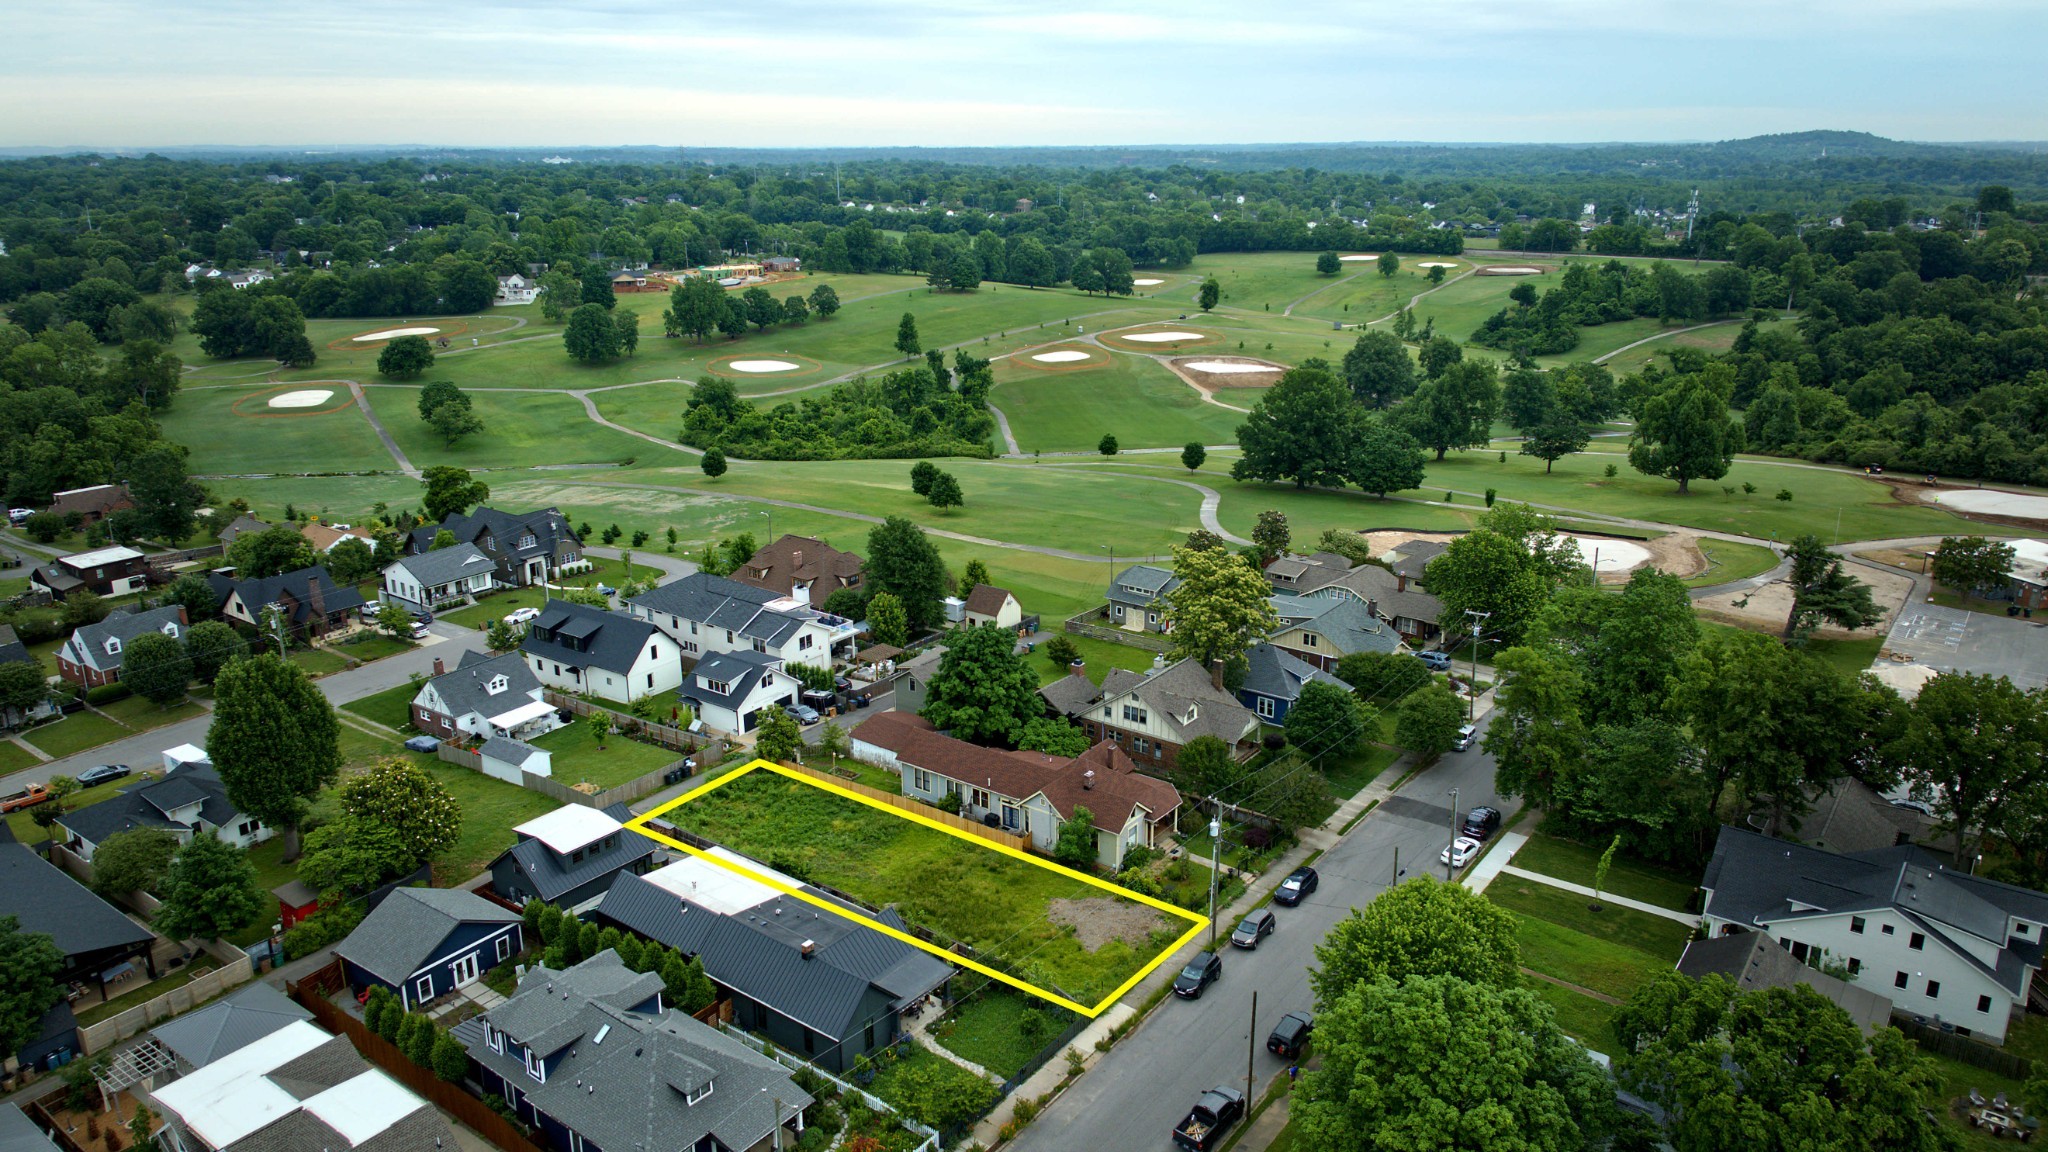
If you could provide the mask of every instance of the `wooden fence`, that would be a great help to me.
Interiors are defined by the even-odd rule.
[[[870,799],[1017,850],[1027,850],[1031,842],[1028,836],[1013,833],[944,811],[916,798],[883,791],[847,778],[800,765],[786,765],[786,767],[856,793]]]
[[[2025,1082],[2033,1075],[2034,1061],[2017,1054],[1921,1021],[1908,1014],[1894,1011],[1889,1022],[1924,1050],[1957,1060],[2013,1080]]]
[[[706,743],[709,737],[683,729],[643,719],[634,715],[551,690],[544,690],[544,701],[556,707],[566,709],[581,717],[602,711],[611,717],[614,729],[632,734],[643,741],[684,753],[692,752]]]
[[[1108,642],[1132,646],[1163,653],[1170,650],[1171,640],[1162,634],[1146,631],[1135,631],[1117,627],[1113,623],[1095,624],[1091,620],[1108,621],[1107,606],[1085,611],[1063,621],[1063,630],[1069,634],[1082,635]]]
[[[586,793],[547,776],[522,771],[520,786],[550,797],[560,802],[602,808],[617,803],[629,803],[656,792],[667,784],[666,776],[685,763],[686,757],[672,761],[637,778],[597,793]],[[444,741],[436,748],[437,757],[443,761],[478,772],[482,772],[482,758],[479,752],[464,749],[458,745]],[[705,750],[700,757],[700,764],[716,762],[724,747],[715,740],[699,746]]]
[[[447,1112],[505,1152],[543,1152],[519,1127],[484,1105],[481,1100],[409,1060],[396,1046],[370,1031],[362,1022],[333,1003],[319,990],[337,985],[340,979],[338,962],[286,987],[291,998],[312,1013],[317,1024],[332,1033],[345,1036],[362,1055],[418,1095]]]
[[[166,1019],[196,1007],[251,979],[255,970],[246,956],[240,956],[237,963],[231,963],[195,978],[189,983],[113,1016],[78,1029],[81,1052],[88,1055],[110,1048]]]

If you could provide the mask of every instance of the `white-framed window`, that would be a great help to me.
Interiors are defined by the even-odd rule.
[[[700,1087],[686,1093],[686,1105],[694,1105],[711,1095],[714,1087],[712,1082],[707,1081]]]
[[[109,637],[105,642],[104,647],[106,652],[111,655],[121,653],[121,641],[116,637]]]
[[[1114,608],[1114,617],[1120,621],[1125,618],[1125,607],[1122,605],[1116,605]]]
[[[1155,612],[1147,612],[1147,624],[1156,624],[1158,621],[1158,614]]]
[[[502,1053],[504,1049],[504,1033],[487,1024],[486,1028],[487,1036],[487,1043],[491,1050]]]
[[[1142,707],[1125,703],[1122,707],[1123,720],[1141,724],[1148,722],[1148,711]]]
[[[971,803],[973,807],[984,809],[990,808],[990,794],[986,789],[976,788],[971,791]]]
[[[584,1152],[584,1145],[583,1140],[579,1133],[572,1130],[570,1133],[570,1152]]]
[[[917,790],[928,792],[932,787],[930,774],[922,768],[913,768],[913,785]]]
[[[416,982],[414,992],[414,998],[417,1003],[425,1003],[433,998],[433,981],[431,976],[422,976]]]
[[[525,1064],[528,1075],[533,1079],[539,1082],[545,1083],[546,1075],[545,1065],[539,1054],[529,1047],[525,1052]]]
[[[509,687],[509,678],[501,673],[492,677],[485,686],[487,694],[494,695],[501,693]]]
[[[1304,641],[1306,647],[1314,648],[1319,646],[1319,637],[1313,633],[1304,633]]]
[[[1275,714],[1275,706],[1271,697],[1259,696],[1255,698],[1257,714],[1262,718],[1271,719]]]
[[[512,950],[512,937],[508,934],[497,939],[496,944],[496,960],[502,961],[510,957]]]

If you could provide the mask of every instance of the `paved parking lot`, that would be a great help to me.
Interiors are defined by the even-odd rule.
[[[1888,638],[1888,647],[1939,671],[1959,671],[2005,676],[2021,689],[2033,689],[2048,684],[2048,621],[2005,617],[1960,610],[1922,602],[1909,602],[1900,614]]]

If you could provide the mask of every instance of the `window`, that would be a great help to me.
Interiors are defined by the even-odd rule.
[[[1909,948],[1913,950],[1924,950],[1925,937],[1923,933],[1917,932],[1913,932],[1909,939]]]
[[[695,620],[690,623],[690,633],[694,635],[698,634],[699,625]]]
[[[803,1032],[804,1047],[806,1054],[813,1054],[815,1051],[815,1033],[806,1027]],[[686,1095],[686,1102],[688,1098]]]
[[[813,637],[807,634],[799,637],[797,646],[800,651],[809,650],[813,644]]]
[[[686,653],[695,653],[699,651],[698,645],[694,642],[690,641],[683,641],[681,648]]]
[[[251,834],[258,826],[258,822],[252,821],[245,821],[238,824],[238,835],[246,837]]]
[[[1272,719],[1275,713],[1275,706],[1273,701],[1270,697],[1260,696],[1256,698],[1257,713],[1261,718]]]
[[[1018,826],[1018,810],[1012,805],[1005,803],[1002,808],[1002,820],[1005,828],[1014,831]]]
[[[512,937],[508,934],[498,938],[496,942],[496,959],[502,961],[510,957],[512,950]]]
[[[697,1089],[686,1093],[686,1105],[693,1105],[708,1097],[713,1092],[713,1082],[707,1081]],[[806,1048],[808,1052],[811,1047],[810,1033],[806,1031]]]
[[[504,1033],[487,1024],[486,1029],[488,1046],[494,1051],[502,1053],[504,1049]]]
[[[434,995],[434,988],[432,976],[422,976],[416,982],[414,993],[414,999],[416,1003],[424,1003],[432,999]]]
[[[971,802],[972,806],[983,809],[990,808],[990,794],[986,789],[976,788],[971,791]]]
[[[1981,1013],[1987,1013],[1991,1010],[1992,998],[1987,995],[1979,995],[1977,1003],[1977,1010]]]
[[[1865,932],[1866,922],[1864,918],[1859,916],[1852,916],[1850,922],[1850,931],[1855,934],[1862,934]]]
[[[753,642],[753,648],[756,652],[765,654],[768,650],[767,646],[764,640],[757,638]]]
[[[1926,996],[1931,999],[1938,998],[1940,987],[1939,981],[1929,980],[1926,985]]]
[[[1158,621],[1158,614],[1155,612],[1147,612],[1147,624],[1156,624]]]
[[[921,768],[913,768],[913,786],[918,790],[924,792],[930,791],[932,787],[929,773]]]
[[[1885,924],[1881,926],[1881,933],[1888,936],[1895,934],[1895,926],[1891,924]]]
[[[654,675],[650,673],[646,676],[647,682],[647,687],[651,690],[654,686]]]
[[[111,637],[106,640],[104,645],[105,651],[109,654],[119,654],[121,650],[121,641],[117,638]]]
[[[1127,721],[1142,724],[1148,722],[1148,713],[1142,706],[1127,704],[1122,706],[1122,716]]]
[[[1114,608],[1114,618],[1121,620],[1125,618],[1125,609],[1123,605],[1116,605]]]
[[[1894,984],[1895,988],[1902,989],[1907,988],[1909,981],[1909,975],[1905,972],[1901,971],[1896,973]]]
[[[487,683],[485,689],[488,695],[500,694],[509,687],[509,678],[502,674],[493,676]]]
[[[1848,970],[1851,975],[1860,974],[1861,966],[1861,961],[1857,958],[1851,957],[1848,962]]]
[[[546,1078],[546,1069],[541,1057],[529,1047],[524,1052],[526,1071],[532,1079],[544,1083]]]
[[[517,547],[522,548],[530,548],[535,546],[537,542],[535,536],[529,533],[520,537]]]
[[[1316,634],[1303,632],[1305,647],[1316,648],[1319,644],[1319,638]]]

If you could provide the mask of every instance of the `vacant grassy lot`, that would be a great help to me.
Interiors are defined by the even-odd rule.
[[[1485,894],[1496,903],[1525,915],[1536,917],[1595,940],[1620,945],[1645,954],[1668,966],[1677,961],[1691,932],[1687,925],[1668,919],[1609,904],[1596,913],[1589,909],[1590,898],[1517,876],[1503,875],[1489,885]]]
[[[569,787],[584,782],[595,784],[601,789],[615,787],[667,766],[681,757],[671,750],[637,741],[618,733],[607,735],[603,748],[598,746],[587,722],[580,718],[567,725],[530,741],[533,746],[552,753],[552,779]]]
[[[1610,866],[1604,890],[1623,897],[1683,912],[1696,888],[1694,877],[1617,852]],[[1599,858],[1607,845],[1591,846],[1541,833],[1531,837],[1515,854],[1515,865],[1569,882],[1593,886]]]
[[[290,652],[289,661],[302,669],[311,677],[318,677],[344,670],[353,664],[349,659],[330,649],[309,647],[295,649]]]
[[[343,704],[341,708],[373,723],[396,730],[408,730],[411,726],[410,703],[420,690],[415,686],[408,683],[395,686],[382,692]]]
[[[135,731],[145,731],[203,715],[206,709],[190,701],[182,701],[167,708],[158,705],[142,697],[133,696],[98,707],[99,711]]]
[[[972,946],[984,962],[1005,967],[1023,979],[1091,1006],[1115,989],[1182,929],[1182,922],[1160,915],[1150,940],[1140,947],[1114,939],[1091,952],[1049,915],[1051,900],[1084,899],[1128,907],[1142,907],[1096,887],[775,774],[756,770],[670,812],[678,825],[798,877],[834,886],[875,907],[895,905],[911,923]]]
[[[1558,1025],[1563,1031],[1595,1051],[1607,1052],[1615,1045],[1610,1024],[1616,1006],[1550,982],[1533,978],[1525,978],[1525,987],[1552,1007]]]
[[[1663,960],[1638,949],[1593,938],[1533,915],[1516,913],[1522,965],[1594,991],[1624,999],[1643,981],[1670,967],[1675,960]]]

